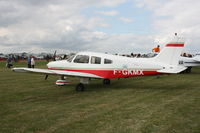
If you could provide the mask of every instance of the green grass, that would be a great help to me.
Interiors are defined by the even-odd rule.
[[[56,86],[55,81],[59,78],[56,76],[50,76],[48,80],[44,80],[44,75],[21,73],[15,73],[10,70],[5,68],[5,62],[0,62],[0,133],[25,133],[29,132],[48,133],[128,133],[200,133],[200,67],[194,68],[192,74],[164,75],[159,78],[154,76],[148,77],[139,77],[116,80],[111,80],[112,84],[108,86],[104,86],[101,80],[95,80],[91,82],[91,84],[86,86],[87,88],[85,92],[76,92],[74,88],[79,81],[77,78],[71,78],[72,84],[67,86]],[[45,68],[45,61],[37,61],[36,67]],[[15,63],[14,65],[20,67],[18,66],[26,67],[26,62]]]

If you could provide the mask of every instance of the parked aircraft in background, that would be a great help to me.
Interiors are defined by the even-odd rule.
[[[114,55],[106,54],[91,52],[82,52],[75,54],[77,55],[72,56],[66,60],[57,61],[53,61],[47,64],[48,69],[18,68],[13,68],[13,72],[28,72],[45,74],[46,78],[50,75],[60,75],[60,79],[56,81],[56,85],[64,85],[69,83],[66,78],[71,76],[80,77],[80,83],[76,87],[76,91],[83,91],[85,87],[84,84],[89,84],[91,78],[99,79],[103,79],[103,84],[110,84],[110,79],[119,78],[131,77],[138,76],[143,76],[156,75],[166,73],[170,74],[171,73],[178,73],[185,70],[187,67],[179,64],[179,58],[181,53],[184,46],[184,42],[172,42],[167,44],[166,44],[162,51],[155,57],[151,58],[132,58]]]
[[[184,66],[188,68],[184,71],[182,72],[190,73],[192,68],[192,67],[199,66],[200,66],[200,56],[198,53],[196,56],[192,57],[185,57],[181,56],[179,60],[179,64]]]

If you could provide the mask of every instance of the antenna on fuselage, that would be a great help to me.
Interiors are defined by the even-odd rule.
[[[180,42],[178,41],[182,38],[178,37],[178,35],[176,32],[175,34],[175,41]]]

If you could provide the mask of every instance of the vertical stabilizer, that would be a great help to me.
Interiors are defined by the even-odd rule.
[[[155,61],[156,61],[167,64],[171,65],[176,66],[178,65],[180,56],[183,48],[184,46],[184,42],[171,42],[165,45],[165,47],[161,51],[155,58],[154,56]]]

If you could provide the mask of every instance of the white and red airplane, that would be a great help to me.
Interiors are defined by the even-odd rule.
[[[25,72],[42,73],[46,75],[46,79],[50,75],[60,75],[61,79],[56,81],[56,85],[64,85],[70,83],[63,77],[69,77],[71,76],[80,77],[80,83],[76,87],[76,91],[83,91],[85,87],[84,88],[84,84],[88,84],[91,78],[99,79],[103,79],[103,84],[110,84],[110,79],[130,77],[139,76],[143,76],[156,75],[166,73],[170,74],[171,73],[178,73],[188,68],[182,65],[179,65],[179,58],[181,53],[184,46],[184,42],[172,42],[167,44],[166,44],[162,51],[155,57],[151,58],[132,58],[115,55],[106,54],[91,52],[82,52],[78,53],[74,56],[71,57],[66,60],[57,61],[53,61],[47,64],[48,69],[26,68],[13,68],[13,71],[18,72]]]

